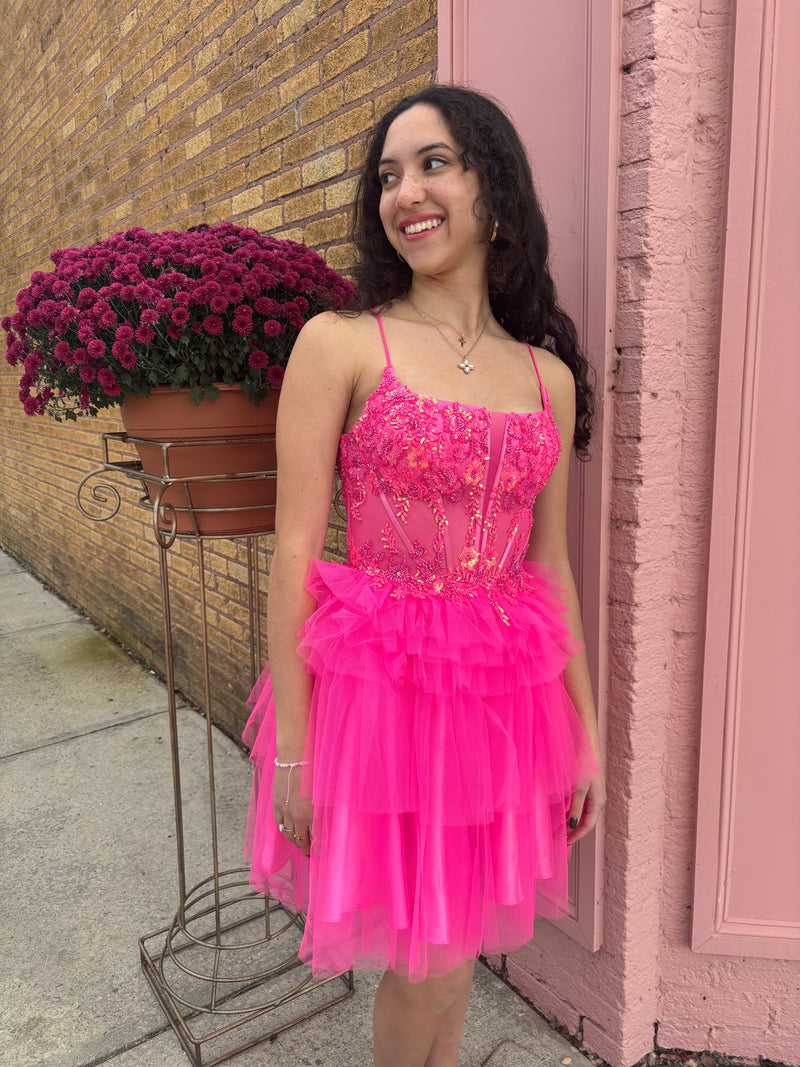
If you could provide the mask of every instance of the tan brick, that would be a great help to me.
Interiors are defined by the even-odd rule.
[[[293,4],[289,12],[280,19],[277,26],[277,42],[282,43],[289,37],[294,35],[310,23],[316,15],[316,0],[300,0]]]
[[[195,120],[197,125],[201,125],[209,121],[221,113],[223,109],[222,99],[220,94],[216,94],[196,106],[195,113]]]
[[[212,146],[211,129],[206,129],[188,140],[184,146],[187,160],[193,158]]]
[[[120,38],[127,36],[136,26],[138,22],[138,14],[134,11],[125,16],[120,24],[119,31]]]
[[[194,132],[194,119],[192,114],[185,114],[170,125],[170,133],[174,143],[188,136]]]
[[[320,53],[328,46],[341,40],[341,15],[337,12],[317,22],[298,37],[296,46],[298,62],[302,62]]]
[[[244,188],[246,179],[246,167],[243,163],[232,167],[226,167],[216,175],[216,188],[217,196],[223,196],[234,191],[238,191]]]
[[[210,89],[217,89],[228,83],[237,73],[237,64],[236,57],[230,56],[213,67],[208,76],[208,85]]]
[[[254,9],[256,23],[260,25],[272,18],[279,11],[285,6],[286,0],[258,0]]]
[[[284,107],[319,85],[319,63],[313,63],[301,69],[297,74],[285,79],[279,86],[280,106]]]
[[[320,213],[324,206],[324,194],[322,189],[288,199],[284,203],[284,220],[289,223],[302,219],[307,219]]]
[[[207,181],[188,190],[188,201],[190,206],[194,206],[204,203],[212,198],[215,192],[213,181]]]
[[[172,46],[161,56],[156,59],[153,65],[154,76],[156,80],[160,80],[174,67],[177,62],[177,55],[175,46]]]
[[[272,118],[278,110],[278,92],[276,88],[256,93],[253,99],[245,105],[243,112],[243,125],[248,126],[259,126],[268,118]]]
[[[374,106],[371,101],[336,116],[325,123],[325,142],[328,148],[356,136],[361,136],[372,127],[374,120]]]
[[[322,77],[323,83],[330,81],[347,69],[362,61],[368,55],[368,32],[364,30],[347,40],[339,47],[328,52],[322,59]]]
[[[274,25],[266,27],[238,48],[238,55],[242,69],[260,64],[274,50],[276,37]]]
[[[184,60],[198,50],[204,40],[202,26],[198,24],[189,28],[186,33],[182,35],[177,39],[176,46],[176,52],[178,60]]]
[[[242,214],[260,207],[264,204],[264,195],[262,187],[256,186],[245,190],[233,196],[232,201],[232,211],[234,215]]]
[[[301,243],[303,242],[303,232],[302,228],[296,227],[290,228],[277,229],[271,234],[275,237],[282,240],[289,240]]]
[[[287,111],[281,113],[271,121],[261,126],[260,131],[262,149],[290,137],[297,129],[297,119],[295,113]]]
[[[170,72],[167,78],[167,83],[168,93],[171,94],[179,89],[191,79],[193,73],[191,61],[187,61]]]
[[[435,83],[434,71],[431,71],[394,86],[388,91],[375,99],[375,110],[376,116],[381,116],[397,102],[406,96],[411,95]]]
[[[278,79],[289,70],[293,69],[295,65],[295,46],[293,42],[283,48],[268,56],[262,64],[257,68],[258,83],[259,87],[263,87]]]
[[[358,261],[358,255],[354,247],[350,244],[333,245],[326,250],[325,258],[328,266],[335,270],[342,272],[354,267]]]
[[[324,148],[324,131],[319,127],[285,141],[283,148],[283,154],[284,162],[288,164],[311,158]]]
[[[239,78],[224,89],[223,94],[223,100],[225,107],[232,107],[241,102],[241,100],[252,95],[255,89],[255,73],[251,71]]]
[[[255,28],[255,17],[253,11],[250,10],[241,15],[235,22],[224,31],[221,39],[222,49],[226,54],[235,51],[239,52],[239,48],[240,42]]]
[[[134,126],[144,118],[146,114],[146,105],[144,101],[140,101],[128,109],[125,116],[128,127]]]
[[[308,223],[304,228],[304,241],[309,247],[314,248],[346,236],[348,220],[345,214],[337,214]]]
[[[253,156],[259,151],[260,145],[259,131],[257,129],[244,132],[230,143],[228,147],[228,160],[230,164],[249,156]]]
[[[247,169],[247,179],[248,183],[259,180],[280,170],[282,165],[281,151],[280,147],[274,147],[266,151],[262,151],[248,162]]]
[[[345,102],[350,102],[373,92],[395,79],[397,72],[397,52],[393,51],[379,58],[373,62],[345,77]]]
[[[392,0],[351,0],[344,8],[343,30],[346,34],[356,26],[369,19],[386,11]]]
[[[167,87],[165,82],[160,81],[146,97],[146,107],[148,111],[154,111],[166,99],[167,93]]]
[[[341,175],[345,169],[345,152],[341,149],[328,153],[318,159],[310,161],[302,166],[302,173],[303,187],[308,187],[328,179]]]
[[[206,206],[202,220],[208,224],[212,224],[230,220],[232,215],[231,204],[230,199],[222,199]]]
[[[355,200],[358,183],[358,177],[354,176],[326,187],[325,192],[325,210],[331,210],[340,209],[353,204]]]
[[[218,60],[221,52],[219,38],[213,38],[200,49],[193,57],[193,63],[195,71],[203,71]]]
[[[216,0],[213,4],[207,5],[206,10],[207,11],[202,20],[202,24],[203,33],[206,38],[210,38],[214,36],[221,26],[233,17],[234,11],[233,0]]]
[[[402,44],[400,50],[400,74],[404,76],[417,69],[424,64],[435,62],[437,58],[438,38],[436,29],[431,29],[421,36],[407,41]]]
[[[263,183],[264,202],[269,203],[283,198],[301,189],[302,181],[301,168],[293,168],[292,170],[284,171]]]
[[[364,163],[366,155],[366,139],[360,139],[348,148],[347,153],[347,169],[350,170],[360,171]]]
[[[213,131],[214,142],[218,144],[226,140],[242,129],[242,119],[241,112],[237,110],[225,115],[214,124]]]
[[[222,147],[213,152],[205,154],[200,161],[201,173],[203,177],[219,174],[227,165],[227,151],[225,147]]]
[[[249,214],[246,219],[247,225],[261,232],[268,232],[282,224],[282,207],[279,205],[274,205],[257,212]]]
[[[308,99],[303,101],[300,106],[300,117],[301,125],[307,125],[318,121],[341,107],[343,101],[342,86],[340,82],[335,83],[316,93]]]
[[[388,46],[392,46],[402,37],[410,33],[428,21],[431,14],[429,0],[413,0],[402,7],[393,10],[383,18],[371,24],[371,39],[373,52],[377,52]]]

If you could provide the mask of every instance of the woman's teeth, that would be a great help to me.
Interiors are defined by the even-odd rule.
[[[412,224],[403,228],[403,231],[406,235],[415,234],[436,228],[441,224],[442,220],[440,219],[431,219],[421,222]]]

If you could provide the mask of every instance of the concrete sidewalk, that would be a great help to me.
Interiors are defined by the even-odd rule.
[[[137,939],[171,922],[178,902],[166,689],[156,678],[0,552],[0,828],[1,870],[0,1064],[4,1067],[95,1067],[183,1067],[188,1061],[140,970]],[[568,1056],[573,1067],[591,1067],[587,1060],[484,966],[479,967],[460,1058],[464,1067],[525,1067],[559,1064]],[[361,974],[352,998],[229,1061],[239,1067],[313,1065],[320,1067],[367,1067],[371,1063],[370,1011],[377,976]],[[189,886],[211,873],[210,864],[192,864],[192,855],[207,852],[205,722],[191,708],[179,710]],[[251,771],[245,754],[216,730],[217,805],[223,866],[239,867]],[[211,1044],[203,1062],[213,1059],[219,1047]]]

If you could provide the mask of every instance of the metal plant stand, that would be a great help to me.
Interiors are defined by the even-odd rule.
[[[75,496],[82,513],[96,521],[107,521],[117,515],[121,505],[120,490],[105,476],[120,475],[139,492],[138,504],[151,512],[153,532],[159,551],[175,817],[179,895],[177,914],[168,926],[139,938],[142,969],[165,1015],[195,1067],[212,1067],[353,995],[353,971],[328,979],[315,979],[296,956],[305,918],[258,894],[248,884],[248,868],[221,869],[217,825],[205,575],[205,542],[210,538],[197,530],[201,511],[217,511],[192,507],[191,483],[246,479],[274,480],[274,470],[234,476],[171,477],[169,443],[136,441],[124,433],[102,434],[102,465],[83,477]],[[177,710],[170,606],[169,551],[178,537],[195,543],[198,559],[203,657],[212,874],[187,889]],[[253,683],[262,662],[258,618],[259,579],[255,539],[267,529],[259,528],[242,535],[247,540],[250,671]],[[163,450],[163,476],[148,475],[123,446],[139,443]],[[178,516],[191,533],[178,533]],[[175,505],[176,489],[185,505]]]

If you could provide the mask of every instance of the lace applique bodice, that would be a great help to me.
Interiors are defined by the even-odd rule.
[[[522,567],[530,535],[534,501],[553,470],[560,452],[560,439],[545,388],[541,386],[544,409],[537,413],[501,413],[417,394],[401,383],[388,362],[381,380],[356,424],[341,438],[338,461],[348,521],[348,563],[372,575],[377,584],[392,583],[395,595],[440,595],[458,601],[484,588],[497,607],[496,595],[512,595],[535,584],[530,571]]]

